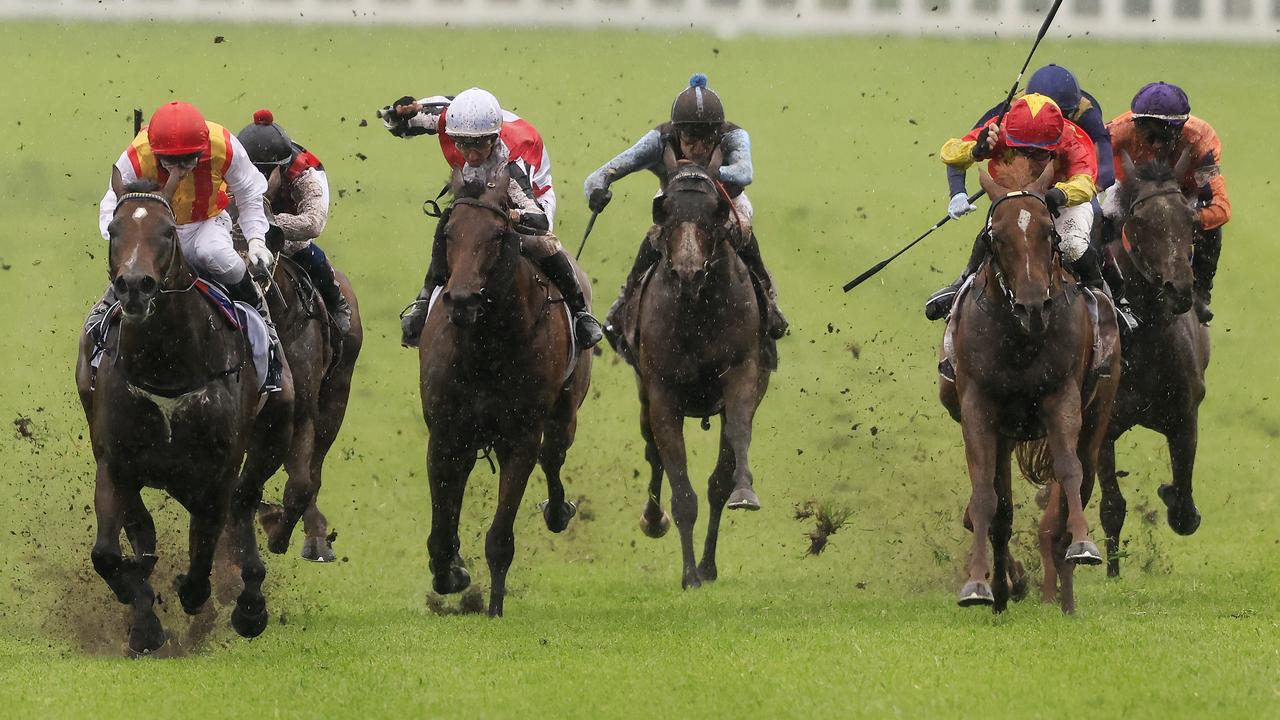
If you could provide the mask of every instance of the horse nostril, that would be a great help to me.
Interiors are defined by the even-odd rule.
[[[123,296],[128,290],[127,284],[123,277],[118,277],[113,281],[112,285],[117,295]]]
[[[1044,311],[1048,311],[1052,308],[1053,304],[1053,300],[1051,297],[1045,299],[1043,306]]]
[[[152,276],[144,276],[139,285],[140,290],[145,294],[152,294],[157,288],[158,283]]]

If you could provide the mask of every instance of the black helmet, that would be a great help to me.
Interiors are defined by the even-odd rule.
[[[708,77],[701,73],[696,73],[689,79],[689,86],[678,95],[673,104],[671,114],[671,121],[678,127],[682,125],[719,125],[725,121],[723,105],[718,95],[707,87]]]
[[[269,171],[271,166],[284,165],[291,161],[293,154],[293,148],[291,140],[282,128],[275,124],[272,112],[266,109],[255,111],[253,116],[254,122],[241,130],[237,135],[252,162],[265,172]]]

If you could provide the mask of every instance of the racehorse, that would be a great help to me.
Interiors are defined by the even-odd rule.
[[[1101,557],[1090,537],[1083,511],[1093,485],[1095,459],[1109,419],[1120,366],[1117,352],[1103,368],[1091,368],[1096,350],[1088,302],[1064,268],[1056,246],[1053,220],[1042,197],[1054,182],[1052,163],[1032,182],[1019,184],[1025,189],[1012,191],[995,182],[983,168],[980,181],[992,203],[987,226],[988,258],[957,305],[942,352],[943,366],[954,359],[954,378],[940,374],[940,400],[962,427],[972,491],[965,517],[974,534],[967,579],[958,596],[960,606],[991,605],[996,613],[1007,608],[1012,560],[1008,549],[1012,530],[1011,455],[1017,445],[1033,440],[1037,447],[1023,447],[1019,462],[1034,482],[1055,482],[1040,530],[1045,573],[1041,597],[1050,602],[1057,594],[1064,612],[1074,612],[1073,565],[1101,563]],[[1098,316],[1115,337],[1114,310],[1103,295]],[[1027,164],[1012,167],[1010,172],[1032,177]],[[1046,463],[1030,463],[1038,447]],[[989,563],[986,542],[989,536],[994,566]]]
[[[259,383],[246,334],[226,321],[196,288],[197,280],[182,254],[170,200],[178,173],[162,191],[146,180],[115,189],[119,200],[109,228],[109,277],[123,309],[113,348],[109,341],[95,378],[88,363],[92,341],[87,333],[82,337],[76,382],[88,423],[97,469],[95,499],[98,533],[91,555],[94,567],[121,603],[133,606],[127,647],[140,655],[162,647],[166,635],[152,607],[156,596],[148,580],[157,559],[155,525],[139,493],[144,486],[164,489],[188,510],[190,518],[190,569],[176,580],[177,595],[185,612],[197,613],[211,595],[210,576],[216,544],[226,525],[244,585],[231,616],[231,625],[241,636],[255,637],[265,629],[269,617],[261,585],[267,572],[258,552],[253,518],[267,474],[260,462],[240,467],[250,446],[262,460],[278,462],[288,444],[293,400],[291,381],[286,371],[282,391],[271,395],[259,412]],[[122,558],[120,530],[127,534],[135,556]]]
[[[304,560],[329,563],[335,560],[325,516],[317,509],[316,500],[321,485],[324,460],[341,427],[349,400],[353,371],[362,345],[363,333],[356,296],[345,274],[334,271],[341,289],[352,309],[351,325],[346,335],[339,335],[319,295],[303,269],[287,257],[279,257],[266,297],[292,373],[295,396],[293,437],[285,466],[288,476],[282,505],[263,503],[258,516],[268,537],[268,549],[275,554],[287,552],[291,535],[300,518],[304,523],[305,539],[300,553]]]
[[[731,509],[759,510],[748,459],[754,414],[766,392],[770,373],[762,361],[763,338],[758,300],[747,268],[733,248],[727,227],[732,207],[716,179],[721,158],[717,149],[706,167],[678,161],[669,147],[664,156],[668,179],[661,198],[655,202],[655,222],[661,229],[656,241],[663,256],[632,299],[625,330],[631,338],[641,406],[641,432],[646,444],[645,456],[651,467],[648,499],[641,518],[641,529],[652,538],[664,536],[672,520],[662,509],[660,498],[664,472],[670,477],[672,511],[680,536],[683,556],[682,587],[688,589],[717,579],[716,552],[721,515],[726,505]],[[706,428],[712,415],[721,415],[720,455],[708,483],[709,520],[701,564],[696,562],[692,533],[698,515],[697,498],[689,477],[683,431],[685,417],[701,417]]]
[[[515,553],[514,524],[530,473],[537,462],[546,474],[549,499],[540,505],[548,529],[563,532],[577,508],[567,501],[559,473],[575,435],[578,411],[590,385],[591,352],[574,346],[572,324],[557,291],[521,254],[521,237],[513,229],[507,203],[509,176],[504,166],[483,182],[465,182],[456,170],[450,184],[455,198],[445,228],[449,278],[429,313],[420,344],[420,391],[424,418],[429,430],[427,467],[432,500],[432,523],[428,546],[434,590],[442,594],[461,592],[471,581],[459,555],[458,525],[465,485],[480,452],[496,454],[500,469],[497,508],[484,544],[491,577],[489,616],[502,616],[507,574]],[[577,270],[583,291],[590,293],[589,279]]]
[[[1119,575],[1119,539],[1127,508],[1115,475],[1115,441],[1133,426],[1140,425],[1166,435],[1174,483],[1159,486],[1159,495],[1167,507],[1167,523],[1180,536],[1196,532],[1201,520],[1192,495],[1192,477],[1198,439],[1198,407],[1205,394],[1205,375],[1210,353],[1209,331],[1192,313],[1192,286],[1191,258],[1195,216],[1182,194],[1177,178],[1183,177],[1191,158],[1185,150],[1172,169],[1160,161],[1136,167],[1126,153],[1122,157],[1126,178],[1118,200],[1127,211],[1121,236],[1109,247],[1126,279],[1126,293],[1141,324],[1123,345],[1124,373],[1109,429],[1099,454],[1099,478],[1102,494],[1100,518],[1107,537],[1108,576]]]

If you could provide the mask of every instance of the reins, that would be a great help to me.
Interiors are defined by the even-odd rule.
[[[1048,210],[1047,204],[1042,196],[1026,190],[1011,191],[1004,196],[992,202],[987,214],[987,220],[983,232],[989,256],[989,265],[993,270],[999,288],[1005,299],[1005,306],[1010,309],[1014,306],[1015,297],[1005,280],[1005,272],[1001,265],[993,241],[993,229],[992,225],[996,209],[1007,200],[1022,197],[1036,198]],[[1051,222],[1049,237],[1052,255],[1051,264],[1061,265],[1061,252],[1059,248],[1059,237],[1055,226]],[[1049,286],[1046,299],[1053,298],[1053,274],[1051,270]]]

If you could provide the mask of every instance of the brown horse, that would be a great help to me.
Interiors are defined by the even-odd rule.
[[[91,555],[94,566],[120,602],[133,606],[128,648],[135,653],[148,653],[164,645],[166,635],[152,607],[156,596],[148,580],[157,558],[155,525],[139,493],[144,486],[164,489],[190,512],[190,569],[176,580],[177,597],[186,612],[197,613],[211,594],[210,573],[218,537],[227,523],[244,586],[230,619],[233,629],[250,638],[264,631],[268,616],[262,585],[266,571],[257,549],[253,518],[267,474],[261,464],[250,463],[240,478],[241,465],[251,445],[264,459],[281,458],[288,442],[292,413],[292,388],[286,371],[283,391],[272,395],[256,416],[259,383],[245,333],[233,328],[195,289],[195,278],[181,252],[169,198],[148,181],[116,189],[119,200],[110,228],[109,277],[122,306],[122,319],[94,377],[88,363],[91,337],[82,335],[76,382],[86,414],[97,468],[95,500],[98,531]],[[134,557],[122,557],[120,530],[128,535]]]
[[[1172,170],[1166,163],[1150,163],[1136,168],[1126,154],[1122,158],[1127,177],[1118,200],[1127,211],[1121,237],[1109,246],[1127,280],[1126,293],[1141,324],[1124,343],[1123,356],[1125,369],[1110,426],[1099,455],[1099,478],[1101,489],[1101,521],[1107,536],[1108,576],[1119,575],[1119,539],[1127,508],[1115,475],[1115,440],[1137,424],[1163,434],[1167,439],[1173,475],[1173,485],[1160,485],[1159,495],[1166,505],[1168,525],[1181,536],[1194,533],[1202,520],[1192,497],[1192,478],[1198,439],[1198,407],[1205,394],[1205,375],[1210,353],[1209,331],[1190,311],[1192,303],[1191,257],[1195,215],[1184,199],[1177,180],[1184,175],[1190,157],[1185,151]]]
[[[340,337],[318,293],[302,268],[286,257],[279,258],[266,296],[292,373],[295,396],[293,441],[284,464],[288,474],[282,505],[263,503],[258,516],[268,537],[268,549],[275,554],[287,552],[292,533],[301,518],[306,536],[300,553],[304,560],[329,563],[335,560],[325,517],[315,503],[321,486],[324,461],[342,425],[350,395],[352,375],[364,339],[357,300],[346,276],[335,270],[335,275],[352,311],[350,331]]]
[[[754,415],[767,389],[769,376],[761,355],[763,339],[758,302],[749,273],[732,246],[726,225],[731,209],[716,179],[721,156],[717,150],[707,167],[677,162],[669,147],[665,156],[668,181],[662,197],[655,206],[655,219],[661,231],[656,240],[663,256],[641,288],[627,319],[627,335],[634,338],[636,372],[641,406],[641,430],[651,471],[648,498],[641,520],[642,530],[650,537],[663,537],[671,523],[660,502],[663,473],[668,474],[672,492],[671,506],[681,541],[683,559],[682,586],[687,589],[717,579],[716,552],[721,515],[726,505],[731,509],[759,510],[760,504],[754,491],[748,456]],[[701,564],[696,562],[692,534],[698,513],[697,498],[689,477],[683,431],[685,417],[708,417],[721,415],[720,457],[708,481],[709,522]]]
[[[1064,268],[1056,247],[1053,221],[1042,196],[1053,184],[1052,164],[1022,190],[1015,192],[998,185],[983,169],[980,182],[992,201],[987,232],[990,254],[952,319],[954,382],[944,374],[940,381],[941,402],[961,424],[972,491],[966,515],[974,534],[967,579],[957,599],[961,606],[990,605],[999,613],[1007,607],[1011,566],[1009,543],[1012,531],[1011,454],[1019,442],[1042,438],[1047,445],[1049,474],[1059,483],[1040,526],[1046,577],[1041,596],[1052,601],[1059,580],[1063,612],[1074,611],[1073,565],[1101,563],[1101,556],[1090,538],[1084,512],[1094,478],[1094,463],[1110,414],[1120,359],[1114,356],[1102,373],[1090,373],[1094,335],[1086,301]],[[1110,304],[1100,301],[1103,318],[1114,323]],[[989,563],[986,542],[989,537],[995,567]]]
[[[577,508],[567,500],[559,473],[575,435],[578,410],[590,385],[591,352],[572,347],[572,324],[555,289],[520,253],[520,237],[513,231],[507,205],[509,175],[502,167],[484,184],[463,183],[457,171],[450,182],[455,198],[445,229],[450,276],[426,322],[420,345],[420,386],[423,414],[429,430],[427,465],[432,501],[432,524],[428,544],[434,591],[444,594],[463,591],[471,581],[459,554],[458,526],[465,485],[480,452],[495,451],[500,468],[497,508],[486,538],[485,551],[491,575],[489,616],[502,616],[507,574],[515,553],[514,522],[534,463],[540,464],[547,478],[549,499],[541,505],[548,529],[563,532]],[[583,292],[591,292],[588,278],[578,269]]]

